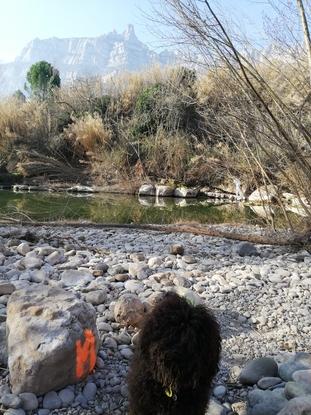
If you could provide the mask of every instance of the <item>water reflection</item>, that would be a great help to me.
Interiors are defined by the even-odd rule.
[[[42,221],[73,220],[85,220],[100,223],[144,223],[163,224],[194,221],[202,223],[250,223],[264,225],[265,215],[261,211],[261,207],[249,207],[242,203],[226,203],[220,200],[212,200],[152,197],[139,197],[126,195],[104,194],[91,194],[83,193],[79,194],[38,192],[13,193],[9,191],[0,191],[0,214],[13,217],[23,214],[34,220]],[[282,218],[278,211],[275,212],[276,222],[282,226]]]

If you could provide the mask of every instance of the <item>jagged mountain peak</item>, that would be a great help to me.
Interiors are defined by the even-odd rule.
[[[0,64],[0,95],[8,95],[19,89],[23,89],[27,71],[32,64],[42,60],[48,61],[60,71],[61,80],[63,84],[77,78],[95,76],[105,76],[124,71],[139,71],[153,64],[167,65],[175,62],[177,56],[172,52],[158,53],[152,50],[137,38],[133,24],[129,24],[122,34],[115,31],[96,37],[82,37],[62,38],[54,37],[46,39],[35,38],[25,46],[21,53],[12,63]]]
[[[123,33],[123,36],[125,40],[137,40],[136,34],[135,32],[134,25],[130,24],[129,23],[126,29]]]

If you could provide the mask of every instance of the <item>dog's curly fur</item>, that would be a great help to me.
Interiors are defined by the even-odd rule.
[[[212,380],[218,370],[221,347],[221,342],[219,326],[211,312],[202,305],[194,306],[189,304],[187,300],[172,292],[168,292],[158,303],[147,317],[143,323],[139,338],[131,364],[128,378],[130,411],[130,415],[204,415],[207,407]]]

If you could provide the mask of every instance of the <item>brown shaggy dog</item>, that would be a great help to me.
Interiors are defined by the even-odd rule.
[[[170,291],[163,297],[144,321],[139,338],[131,364],[128,378],[130,410],[130,415],[204,415],[207,407],[212,380],[218,370],[221,347],[221,340],[218,324],[212,314],[203,305],[193,306],[185,299]]]

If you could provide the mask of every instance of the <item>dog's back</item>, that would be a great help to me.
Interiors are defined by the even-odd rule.
[[[202,305],[194,306],[185,299],[170,291],[162,298],[146,318],[141,329],[139,343],[136,348],[129,375],[130,413],[134,415],[153,415],[157,414],[170,415],[174,414],[203,415],[208,401],[209,392],[212,380],[217,372],[221,346],[219,326],[211,312]]]

